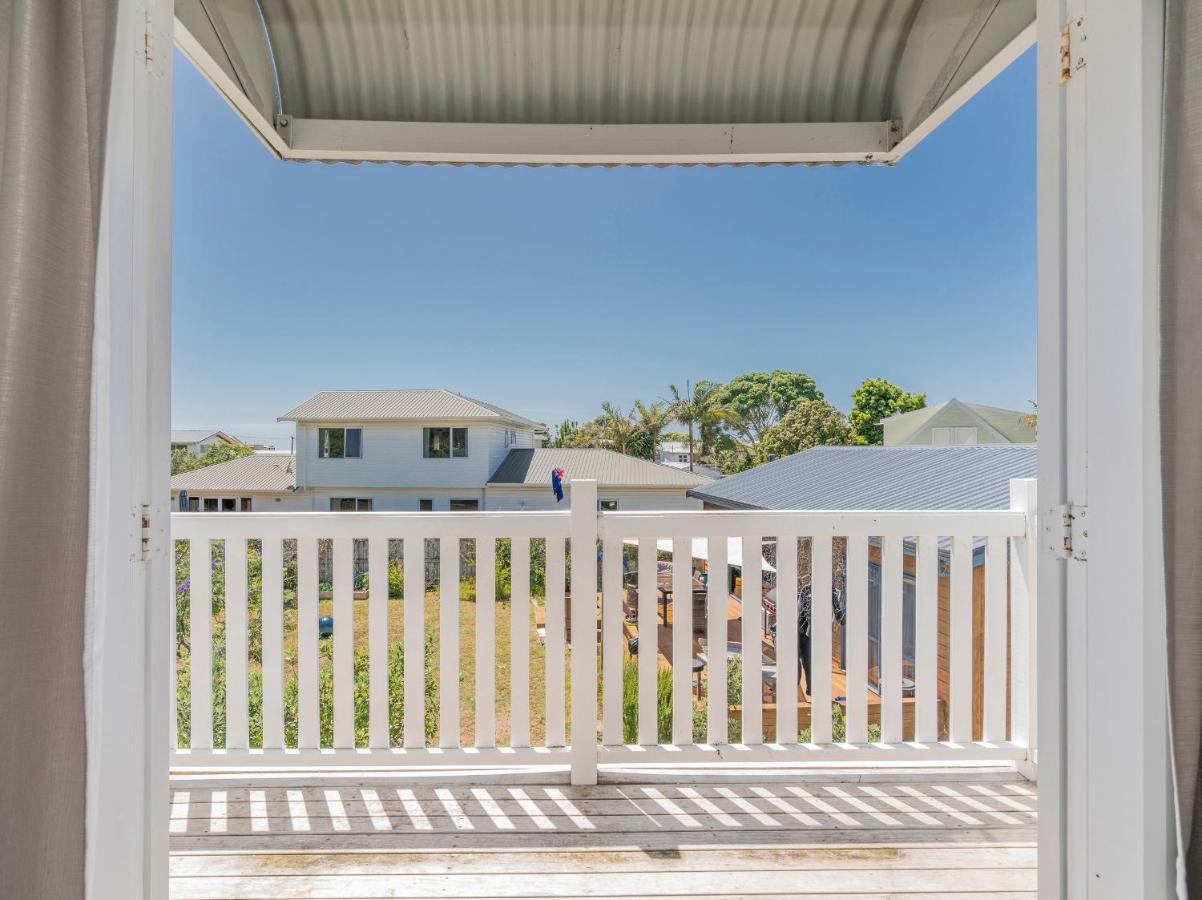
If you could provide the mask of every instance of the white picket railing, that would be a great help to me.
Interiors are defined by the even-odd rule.
[[[711,762],[1007,760],[1030,766],[1034,751],[1034,482],[1012,482],[1012,509],[990,511],[718,511],[597,513],[595,482],[574,481],[571,512],[363,513],[177,513],[172,516],[173,537],[188,560],[188,623],[188,745],[174,751],[173,767],[568,766],[577,783],[595,782],[598,765]],[[832,629],[812,629],[811,742],[798,744],[798,629],[776,628],[776,733],[765,741],[761,653],[742,653],[741,743],[727,744],[727,578],[728,548],[742,547],[741,598],[741,648],[759,648],[765,637],[760,612],[763,540],[774,539],[777,586],[809,582],[813,623],[829,623],[840,564],[845,569],[845,740],[833,744]],[[706,589],[707,681],[705,743],[694,741],[692,602],[674,602],[671,625],[658,621],[657,541],[672,541],[674,598],[692,598],[693,539],[706,539],[709,577]],[[475,541],[474,742],[460,747],[460,540]],[[531,540],[545,540],[545,742],[531,747]],[[511,592],[509,746],[496,746],[497,544],[509,539]],[[637,744],[623,744],[624,543],[637,543],[636,623],[638,636]],[[318,548],[320,540],[333,541],[332,743],[321,746]],[[353,620],[354,541],[367,541],[367,742],[356,745]],[[285,545],[295,545],[295,746],[285,744]],[[880,567],[880,665],[873,705],[879,707],[879,741],[869,742],[869,558]],[[396,604],[403,615],[403,738],[396,747],[390,734],[389,621]],[[659,743],[657,716],[658,633],[669,628],[674,667],[670,743]],[[213,693],[213,552],[224,546],[224,692]],[[903,575],[914,582],[913,725],[903,728]],[[437,625],[438,747],[425,746],[425,630]],[[247,550],[250,541],[261,559],[261,654],[249,657]],[[982,670],[978,689],[979,735],[974,735],[974,549],[983,543]],[[440,542],[438,622],[426,622],[425,543]],[[261,667],[261,746],[251,747],[247,665]],[[403,541],[404,586],[402,600],[389,602],[388,541]],[[797,621],[798,590],[777,591],[777,622]],[[224,697],[224,746],[214,748],[214,696]],[[570,562],[570,647],[566,636],[564,580]],[[940,579],[946,584],[944,650],[940,653]],[[804,538],[811,563],[799,572],[798,544]],[[914,562],[906,569],[905,547],[913,548]],[[836,545],[847,549],[832,563]]]

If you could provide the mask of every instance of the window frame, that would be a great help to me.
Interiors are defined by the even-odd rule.
[[[617,512],[619,509],[619,503],[618,499],[612,498],[606,498],[602,499],[598,499],[598,512]]]
[[[374,507],[374,502],[373,498],[352,497],[332,497],[329,498],[331,512],[372,512]],[[354,505],[352,509],[343,509],[340,505],[349,502]]]
[[[470,457],[469,426],[452,426],[422,426],[422,458],[443,460],[454,459],[465,459]],[[431,451],[431,436],[436,432],[447,432],[446,455],[434,455]],[[456,438],[458,432],[462,437],[462,453],[456,453]]]
[[[480,502],[479,498],[451,498],[449,501],[449,510],[452,512],[476,512],[480,511]],[[471,506],[463,506],[467,504],[471,504]]]
[[[317,459],[363,459],[363,426],[317,426]],[[323,432],[335,432],[342,431],[342,451],[339,455],[327,454],[323,453]],[[352,456],[347,454],[348,432],[358,432],[358,453]]]

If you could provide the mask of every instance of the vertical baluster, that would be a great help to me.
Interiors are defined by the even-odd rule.
[[[652,538],[640,538],[638,558],[638,744],[643,745],[657,744],[657,696],[656,685],[658,669],[658,626],[656,601],[657,589],[657,566],[656,541]]]
[[[423,748],[426,742],[425,727],[425,633],[424,608],[425,585],[424,540],[411,534],[403,539],[403,639],[404,649],[403,694],[404,698],[403,715],[404,747],[409,748]]]
[[[320,733],[318,681],[318,568],[317,539],[300,537],[297,542],[297,570],[298,614],[297,618],[298,724],[298,748],[311,749],[320,747]]]
[[[496,742],[495,708],[496,594],[496,567],[495,554],[496,540],[492,537],[483,537],[476,540],[476,709],[475,747],[494,747]]]
[[[990,537],[986,539],[985,558],[985,583],[984,660],[983,739],[990,742],[1004,741],[1006,737],[1006,696],[1007,682],[1006,659],[1007,627],[1006,600],[1006,538]]]
[[[797,589],[798,541],[796,535],[777,535],[776,566],[777,570],[776,605],[777,714],[775,741],[779,743],[796,743],[798,734],[798,593]]]
[[[673,702],[672,707],[672,740],[674,744],[692,743],[692,544],[691,538],[687,536],[677,536],[673,538],[672,651]]]
[[[726,537],[709,536],[707,540],[708,564],[707,587],[707,741],[712,745],[728,743],[728,694],[727,690],[728,646],[728,541]]]
[[[1010,544],[1009,604],[1010,616],[1010,740],[1033,751],[1037,747],[1036,708],[1035,648],[1037,644],[1035,607],[1036,597],[1036,493],[1034,480],[1023,479],[1010,481],[1010,508],[1024,513],[1025,531],[1023,536],[1013,538]]]
[[[903,575],[903,537],[886,535],[881,537],[881,675],[881,738],[884,743],[895,743],[903,740],[902,688]]]
[[[938,730],[938,539],[932,535],[920,535],[917,540],[916,555],[916,587],[915,740],[926,743],[935,742],[939,738]]]
[[[459,539],[455,537],[440,538],[440,611],[439,634],[440,660],[439,678],[440,688],[439,745],[443,748],[456,748],[460,746],[460,693],[459,689],[460,669],[459,626]]]
[[[213,745],[212,687],[212,634],[211,543],[208,538],[191,538],[190,543],[190,572],[189,579],[190,613],[191,748],[210,749]]]
[[[971,536],[955,535],[952,542],[951,569],[950,634],[950,739],[956,742],[968,742],[972,740],[972,715],[973,649],[972,618],[973,614],[972,581],[973,548]]]
[[[530,538],[513,537],[511,545],[511,684],[510,721],[511,747],[528,747],[530,743],[530,699],[529,676],[530,644]]]
[[[763,687],[762,646],[762,540],[760,536],[743,536],[742,541],[743,558],[741,604],[741,638],[743,671],[742,744],[759,744],[763,742],[762,712]]]
[[[248,707],[247,572],[247,543],[245,538],[235,538],[225,541],[226,558],[225,575],[226,613],[226,673],[227,677],[226,696],[226,749],[246,749],[249,745]]]
[[[282,622],[283,596],[283,567],[282,540],[277,537],[263,537],[262,542],[262,662],[263,684],[263,748],[268,749],[281,749],[284,745],[283,705],[283,645]]]
[[[566,723],[566,677],[565,654],[566,622],[565,609],[566,605],[565,588],[566,573],[565,560],[565,538],[546,538],[545,598],[546,608],[545,624],[546,634],[546,746],[561,747],[567,744]]]
[[[847,537],[846,572],[847,591],[846,634],[846,691],[847,701],[846,724],[846,742],[851,743],[863,743],[867,741],[867,711],[868,607],[867,536],[856,535]]]
[[[602,680],[603,744],[611,746],[623,744],[622,723],[622,674],[623,656],[622,652],[623,622],[622,572],[623,552],[621,540],[611,538],[604,541],[602,556]]]
[[[390,706],[388,677],[390,648],[389,643],[389,590],[388,567],[388,538],[383,536],[369,538],[368,558],[369,608],[368,612],[369,652],[369,747],[383,750],[390,746],[389,722]]]
[[[810,616],[812,672],[813,683],[810,688],[811,714],[811,742],[816,743],[830,743],[832,739],[832,701],[831,680],[833,660],[832,647],[832,538],[828,535],[814,535],[811,540],[811,612]]]
[[[333,617],[335,626],[333,640],[333,744],[335,748],[353,748],[355,744],[354,713],[354,675],[353,666],[354,644],[353,601],[353,539],[340,537],[333,540]]]

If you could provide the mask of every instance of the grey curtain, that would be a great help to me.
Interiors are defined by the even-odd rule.
[[[1202,897],[1202,808],[1198,796],[1202,758],[1202,0],[1168,0],[1166,6],[1162,206],[1161,304],[1162,358],[1161,363],[1162,465],[1171,706],[1174,762],[1188,883],[1192,897]]]
[[[89,427],[94,289],[102,159],[117,0],[0,0],[0,612],[3,634],[0,652],[0,898],[75,898],[84,894],[85,822],[84,630],[89,478]]]

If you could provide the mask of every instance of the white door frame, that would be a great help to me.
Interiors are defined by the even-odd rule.
[[[1040,896],[1116,898],[1169,896],[1173,852],[1166,710],[1165,628],[1160,507],[1158,376],[1158,183],[1163,0],[1039,0],[1038,34],[1039,424],[1039,488],[1042,541],[1039,567]],[[1072,558],[1061,559],[1064,536],[1060,504],[1077,506]],[[1062,27],[1068,25],[1067,73],[1062,73]]]
[[[1172,832],[1165,702],[1164,618],[1159,497],[1156,282],[1161,15],[1158,0],[1039,0],[1039,349],[1041,548],[1039,582],[1040,883],[1043,896],[1166,896],[1171,883]],[[88,667],[88,895],[94,899],[167,896],[167,764],[171,727],[171,609],[154,598],[169,597],[171,561],[167,518],[170,402],[171,81],[173,16],[171,0],[120,0],[98,271],[94,378]],[[1089,561],[1061,561],[1055,507],[1066,502],[1088,507]],[[1060,27],[1083,17],[1070,59],[1071,79],[1060,85]],[[142,512],[150,521],[143,552]]]
[[[87,615],[85,643],[87,777],[85,892],[91,900],[167,897],[168,886],[168,764],[174,694],[171,666],[174,614],[169,604],[171,560],[169,531],[171,215],[171,120],[173,3],[169,0],[119,0],[105,152],[97,266],[92,376],[91,465]]]

